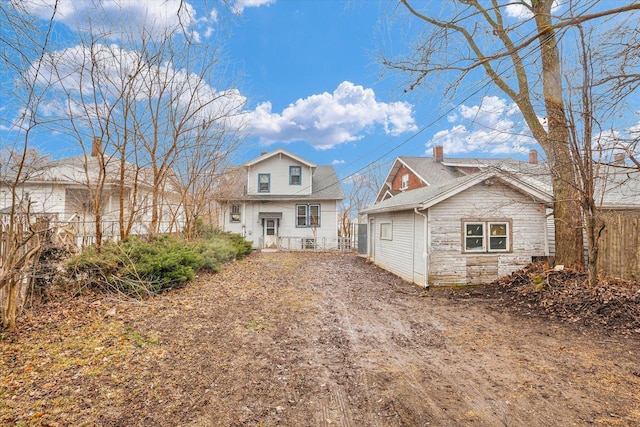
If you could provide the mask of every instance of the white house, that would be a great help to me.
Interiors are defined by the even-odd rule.
[[[16,189],[17,203],[24,212],[28,205],[31,215],[48,217],[53,225],[72,224],[80,246],[93,243],[95,235],[95,222],[94,203],[98,179],[100,175],[105,175],[100,201],[103,233],[103,237],[117,239],[120,234],[120,200],[122,200],[125,217],[125,225],[130,224],[131,228],[129,234],[138,235],[148,234],[151,221],[151,210],[153,182],[151,172],[148,168],[141,168],[124,161],[124,185],[120,186],[122,162],[113,156],[101,164],[96,156],[91,156],[79,156],[49,161],[29,173]],[[160,201],[160,233],[183,231],[184,223],[184,215],[182,205],[178,194],[170,188],[172,184],[168,182],[166,191],[161,192]],[[0,181],[0,213],[10,213],[13,199],[11,188],[14,177],[4,176]]]
[[[362,212],[367,222],[367,256],[378,265],[409,281],[423,286],[434,285],[487,283],[512,272],[537,259],[543,259],[555,255],[555,232],[553,222],[553,194],[548,166],[537,162],[537,152],[531,151],[528,163],[509,159],[444,159],[441,146],[436,146],[433,158],[415,157],[398,157],[392,166],[378,195],[375,204]],[[640,181],[637,171],[633,175],[619,158],[617,164],[601,165],[597,191],[602,207],[609,212],[638,212],[640,208]]]
[[[219,222],[224,231],[240,233],[253,243],[253,247],[259,249],[334,249],[339,246],[338,235],[338,208],[344,194],[333,167],[317,165],[283,149],[278,149],[269,153],[265,153],[241,166],[232,168],[221,181],[216,193],[216,199],[221,206]]]

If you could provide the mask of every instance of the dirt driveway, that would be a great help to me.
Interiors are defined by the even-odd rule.
[[[119,303],[117,316],[99,318],[117,327],[112,339],[100,342],[101,353],[123,341],[121,335],[134,344],[124,354],[115,351],[103,358],[97,358],[91,370],[76,362],[75,378],[60,377],[47,395],[36,395],[41,422],[22,417],[24,424],[131,426],[135,425],[194,426],[531,426],[640,425],[640,345],[636,337],[606,336],[596,331],[583,333],[569,326],[502,312],[486,298],[462,296],[449,290],[422,291],[350,254],[262,253],[232,264],[219,274],[203,276],[188,287],[152,300],[141,306]],[[18,403],[29,398],[25,385],[6,387],[3,395]],[[62,411],[54,412],[55,402],[73,394],[76,386],[84,391]],[[115,303],[103,302],[102,310],[107,313]],[[12,361],[14,368],[31,361]]]

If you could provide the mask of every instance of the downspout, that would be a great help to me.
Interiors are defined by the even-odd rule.
[[[424,285],[427,290],[429,288],[428,267],[429,260],[428,257],[428,229],[429,221],[428,214],[429,212],[427,208],[426,214],[419,212],[418,208],[414,208],[414,213],[423,217],[424,218],[423,237],[423,251],[424,269],[423,273],[424,281]]]

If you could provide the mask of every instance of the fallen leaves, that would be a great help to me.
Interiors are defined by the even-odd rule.
[[[501,302],[501,306],[521,312],[529,312],[588,326],[599,326],[611,331],[616,330],[624,334],[640,333],[640,283],[632,281],[609,278],[602,278],[597,286],[589,286],[586,273],[567,269],[550,270],[542,263],[534,263],[503,278],[492,284],[482,288],[482,293]]]

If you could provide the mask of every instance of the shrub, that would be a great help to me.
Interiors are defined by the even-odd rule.
[[[211,234],[206,238],[202,238],[195,244],[199,252],[204,258],[204,268],[213,271],[218,271],[223,263],[236,259],[242,259],[252,251],[251,242],[246,241],[243,237],[237,234],[216,232]]]
[[[195,274],[204,264],[202,257],[196,250],[179,239],[167,236],[161,236],[147,241],[134,237],[130,237],[117,244],[104,244],[99,253],[92,247],[85,249],[82,253],[70,260],[67,266],[70,272],[82,278],[86,285],[109,290],[114,290],[127,293],[148,294],[154,294],[172,288],[181,286],[194,278]]]
[[[136,238],[127,238],[122,245],[122,250],[131,262],[125,264],[121,274],[130,279],[139,279],[150,284],[153,291],[158,292],[185,284],[193,279],[196,273],[204,264],[203,258],[193,247],[186,245],[182,240],[168,236],[154,237],[149,243]]]
[[[195,247],[204,260],[203,268],[212,271],[219,271],[223,263],[235,259],[235,252],[233,247],[227,239],[221,238],[213,238],[215,239],[201,240],[195,244]]]
[[[74,274],[79,284],[83,286],[140,295],[155,294],[165,290],[181,286],[193,279],[196,272],[203,268],[212,271],[219,271],[223,263],[242,258],[251,252],[251,242],[236,234],[226,233],[211,229],[206,239],[202,238],[194,242],[188,243],[184,240],[169,236],[157,236],[148,241],[132,236],[118,243],[105,243],[98,254],[95,247],[88,248],[68,262],[67,268],[70,273]]]

